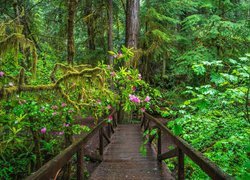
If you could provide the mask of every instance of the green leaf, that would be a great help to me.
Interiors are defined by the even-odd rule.
[[[221,74],[216,73],[212,73],[211,76],[211,82],[213,82],[217,85],[219,85],[225,82],[225,78],[224,80],[223,76],[219,75]]]
[[[182,128],[180,125],[175,125],[173,129],[174,134],[177,135],[177,136],[181,134],[183,129]]]
[[[196,75],[204,75],[206,71],[205,67],[201,64],[194,64],[192,67],[192,68]]]

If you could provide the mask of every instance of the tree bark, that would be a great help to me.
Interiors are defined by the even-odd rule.
[[[138,0],[127,0],[126,3],[126,35],[125,44],[127,48],[132,48],[137,49],[138,47],[138,43],[139,25],[139,13],[140,1]],[[132,117],[132,112],[124,112],[122,109],[122,107],[119,108],[121,109],[120,116],[120,121],[123,123],[131,123]],[[130,62],[125,62],[125,66],[129,67],[131,66],[135,67],[135,60],[134,58],[129,61]]]
[[[76,0],[68,0],[68,28],[67,26],[68,38],[67,46],[68,52],[68,56],[67,61],[69,65],[73,65],[73,61],[75,53],[74,35],[74,21],[76,6]]]
[[[139,11],[140,1],[138,0],[127,0],[127,4],[126,19],[126,47],[132,48],[130,47],[137,49],[138,45],[138,41],[139,27]]]
[[[88,47],[90,50],[94,50],[96,49],[95,42],[95,32],[94,19],[93,15],[94,16],[92,11],[92,7],[93,5],[92,0],[86,0],[85,3],[85,8],[84,12],[85,10],[86,23],[87,27],[88,41]]]
[[[112,0],[109,0],[108,3],[108,49],[109,51],[113,51],[113,4]],[[109,64],[112,65],[113,65],[113,56],[111,55],[109,55]]]

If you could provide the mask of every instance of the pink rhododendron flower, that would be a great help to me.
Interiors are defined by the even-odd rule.
[[[109,74],[113,77],[117,76],[115,75],[117,74],[113,71]]]
[[[141,74],[138,74],[138,77],[141,81],[142,77]]]
[[[5,73],[1,71],[0,72],[0,77],[3,77]]]
[[[140,100],[137,96],[129,94],[129,97],[130,101],[137,103],[140,103]]]
[[[119,53],[118,51],[117,58],[121,58],[123,55],[120,51]]]
[[[44,134],[46,133],[46,127],[45,127],[41,129],[41,133]]]
[[[57,112],[53,112],[52,114],[53,116],[57,115]]]
[[[46,111],[45,110],[45,108],[43,107],[39,110],[42,112]]]
[[[64,123],[64,127],[69,127],[69,124],[68,123]]]
[[[58,135],[63,135],[65,133],[63,132],[59,132]]]
[[[58,108],[58,106],[54,105],[52,107],[53,110],[57,110]]]
[[[144,101],[146,102],[149,102],[151,98],[148,96],[147,95]]]
[[[62,103],[61,106],[62,107],[66,107],[68,105],[66,103]]]
[[[107,109],[111,109],[112,107],[113,106],[109,105],[108,104]]]
[[[113,120],[113,116],[111,115],[109,115],[108,120]]]
[[[145,107],[141,108],[141,112],[145,112],[145,108],[143,108]]]
[[[99,98],[97,101],[97,104],[101,104],[101,100]]]

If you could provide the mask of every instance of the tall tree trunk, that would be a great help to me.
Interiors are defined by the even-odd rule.
[[[113,28],[113,4],[112,0],[108,0],[108,49],[109,51],[113,51],[113,30],[112,32]],[[113,65],[113,56],[111,55],[109,55],[109,64],[112,65]]]
[[[138,0],[127,0],[126,15],[126,47],[132,48],[130,47],[137,49],[138,45],[139,24],[139,11],[140,1]]]
[[[94,50],[96,49],[95,42],[95,31],[94,20],[94,16],[92,10],[93,3],[92,0],[86,0],[85,3],[85,8],[84,12],[85,10],[86,23],[87,27],[88,41],[88,47],[90,50]]]
[[[126,3],[126,47],[131,48],[137,49],[138,45],[139,24],[139,11],[140,1],[138,0],[127,0]],[[119,121],[122,121],[122,123],[131,123],[132,117],[132,112],[124,112],[122,109],[122,107],[120,107],[121,111],[119,117],[123,118]],[[133,66],[137,63],[133,62],[136,60],[134,59],[133,59],[126,63],[126,65],[127,67]]]
[[[73,61],[75,53],[74,36],[74,21],[76,6],[76,0],[68,0],[68,28],[67,26],[68,38],[67,46],[68,52],[68,56],[67,61],[69,65],[73,65]]]

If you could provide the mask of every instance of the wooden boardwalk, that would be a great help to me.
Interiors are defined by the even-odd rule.
[[[129,125],[119,125],[116,130],[116,133],[112,136],[111,141],[104,153],[102,162],[91,175],[90,179],[95,180],[114,180],[131,179],[135,180],[170,179],[174,179],[166,169],[164,164],[157,161],[156,154],[151,146],[152,145],[146,145],[147,151],[146,156],[143,156],[140,152],[140,147],[143,142],[143,137],[141,132],[140,125],[135,125],[131,124]]]

